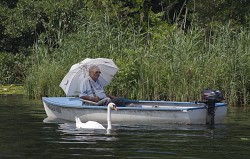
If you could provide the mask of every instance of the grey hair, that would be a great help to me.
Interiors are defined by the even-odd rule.
[[[95,65],[91,65],[88,69],[89,73],[95,69],[99,69],[99,67]]]

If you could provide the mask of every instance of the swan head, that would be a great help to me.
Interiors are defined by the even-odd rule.
[[[116,104],[112,102],[108,104],[108,107],[112,109],[117,110]]]

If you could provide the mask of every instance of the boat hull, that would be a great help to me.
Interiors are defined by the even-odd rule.
[[[160,123],[167,123],[190,124],[205,124],[209,122],[210,118],[207,112],[207,106],[201,103],[185,102],[144,101],[130,101],[130,105],[125,107],[118,107],[117,111],[114,110],[111,112],[112,116],[112,123],[117,124],[137,124]],[[92,120],[97,121],[101,123],[107,123],[107,110],[105,106],[90,106],[82,104],[79,98],[59,97],[44,97],[43,100],[44,107],[48,118],[54,119],[57,118],[71,121],[75,121],[75,116],[79,117],[83,122]],[[217,124],[223,123],[225,117],[227,113],[227,105],[224,103],[216,103],[215,112],[214,123]],[[133,104],[131,107],[131,102]]]

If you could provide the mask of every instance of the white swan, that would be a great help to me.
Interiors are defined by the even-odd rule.
[[[89,121],[85,123],[82,123],[80,119],[77,117],[75,117],[76,123],[76,128],[79,129],[81,128],[86,129],[106,129],[104,126],[99,123],[95,121]],[[111,120],[111,108],[117,110],[116,105],[113,103],[109,103],[107,107],[107,122],[108,126],[107,126],[107,130],[111,130],[112,129]]]

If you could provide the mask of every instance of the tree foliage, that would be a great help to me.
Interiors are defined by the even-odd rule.
[[[62,33],[69,33],[75,31],[76,27],[76,23],[73,23],[74,19],[80,10],[84,9],[84,4],[81,0],[76,1],[72,0],[70,1],[66,0],[62,1],[48,0],[35,1],[31,0],[21,0],[19,1],[4,1],[0,4],[1,32],[0,37],[1,39],[0,50],[13,53],[21,53],[25,54],[22,49],[22,48],[26,49],[33,46],[37,42],[38,38],[41,34],[44,35],[42,39],[44,43],[48,44],[48,47],[53,47],[58,44],[56,44]]]
[[[204,27],[215,23],[220,24],[225,24],[229,21],[230,21],[236,25],[243,26],[248,24],[248,20],[250,11],[250,1],[246,0],[215,0],[217,1],[211,0],[205,0],[207,1],[199,0],[193,0],[188,6],[192,8],[193,16],[196,18],[193,18],[197,23]]]

